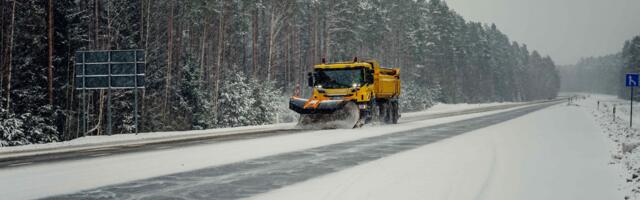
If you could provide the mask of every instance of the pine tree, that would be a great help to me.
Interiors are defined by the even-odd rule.
[[[220,90],[221,91],[218,99],[219,105],[218,109],[217,122],[217,127],[233,127],[251,125],[253,118],[251,114],[255,100],[252,96],[253,88],[248,84],[244,74],[241,72],[236,72],[222,82]]]
[[[250,82],[250,87],[255,88],[252,92],[252,97],[255,98],[254,103],[251,107],[254,108],[251,110],[253,118],[253,122],[252,125],[256,125],[271,124],[277,122],[276,118],[278,113],[285,113],[278,108],[281,108],[280,103],[283,100],[278,88],[275,87],[275,81],[261,82],[254,80]]]
[[[210,98],[206,93],[200,78],[202,73],[199,66],[193,64],[189,59],[183,68],[184,73],[183,76],[183,82],[181,90],[182,94],[181,95],[185,100],[185,111],[190,114],[191,128],[197,130],[212,128],[215,122],[211,113],[211,107]]]
[[[401,96],[400,101],[400,106],[402,111],[405,112],[420,111],[425,110],[435,105],[438,100],[440,96],[439,91],[439,86],[431,86],[426,89],[416,82],[414,81],[402,81],[402,92],[413,95],[407,95]]]
[[[25,123],[22,131],[26,134],[27,141],[31,143],[37,143],[57,141],[60,135],[59,130],[56,126],[60,116],[60,109],[58,105],[49,105],[47,96],[48,92],[47,85],[47,57],[41,55],[47,55],[47,24],[43,23],[34,25],[31,22],[41,19],[46,19],[47,11],[47,6],[46,2],[33,0],[19,2],[16,8],[22,11],[16,14],[16,32],[21,34],[16,34],[15,45],[18,47],[30,47],[28,48],[18,48],[14,51],[15,59],[13,60],[14,68],[14,72],[12,84],[12,88],[9,92],[12,94],[11,111],[21,118]]]
[[[24,123],[22,119],[16,117],[5,109],[0,106],[0,147],[22,145],[32,143],[28,141],[24,131],[23,132],[24,127]]]

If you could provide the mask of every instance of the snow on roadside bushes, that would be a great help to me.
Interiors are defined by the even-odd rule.
[[[219,99],[220,104],[217,115],[216,128],[237,127],[241,126],[264,125],[282,122],[283,114],[287,116],[289,112],[283,108],[288,105],[288,96],[282,94],[281,89],[276,87],[275,82],[252,80],[247,80],[242,72],[238,72],[223,82]]]
[[[51,106],[41,107],[40,112],[36,114],[28,113],[17,115],[2,108],[0,108],[0,147],[30,144],[39,144],[58,141],[58,133],[55,127],[50,124],[51,119],[40,117],[43,115],[48,114],[55,117],[57,115],[51,114]]]
[[[423,111],[431,107],[436,104],[441,96],[441,88],[437,83],[435,86],[427,87],[423,87],[419,85],[416,81],[410,80],[403,80],[401,87],[402,87],[401,92],[404,94],[410,94],[408,95],[400,95],[400,106],[402,112],[410,112]]]
[[[624,169],[625,173],[621,175],[626,184],[620,188],[626,195],[625,199],[640,199],[640,147],[640,132],[637,128],[639,124],[634,124],[633,128],[629,127],[629,122],[628,117],[621,116],[628,116],[627,109],[621,109],[622,107],[629,106],[625,100],[621,100],[611,96],[601,95],[588,95],[588,98],[576,102],[583,108],[592,113],[603,130],[615,145],[615,151],[612,152],[612,164],[618,165]],[[613,109],[614,105],[616,108],[617,115],[614,118]]]

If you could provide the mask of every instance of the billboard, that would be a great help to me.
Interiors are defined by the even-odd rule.
[[[107,51],[80,51],[76,52],[75,72],[75,83],[76,89],[82,90],[99,89],[125,89],[144,88],[145,82],[145,55],[143,50],[109,50]]]

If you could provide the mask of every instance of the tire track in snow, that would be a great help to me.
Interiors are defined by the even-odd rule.
[[[478,190],[477,196],[473,199],[480,200],[487,199],[485,198],[487,189],[492,181],[496,171],[497,156],[498,156],[495,144],[490,147],[492,151],[490,165],[489,171],[486,174],[486,176],[479,191]],[[492,144],[496,142],[492,139]]]

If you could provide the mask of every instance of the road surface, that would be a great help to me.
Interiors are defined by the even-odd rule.
[[[547,107],[553,104],[542,104],[491,115],[428,127],[425,127],[384,135],[293,152],[286,153],[219,166],[136,181],[88,190],[77,193],[53,197],[49,199],[96,199],[101,198],[124,199],[236,199],[249,197],[328,174],[333,173],[368,162],[426,145],[472,131],[513,119]]]
[[[556,101],[495,106],[431,114],[407,114],[398,125],[370,126],[352,130],[297,130],[293,128],[272,128],[268,130],[251,130],[225,135],[208,135],[132,144],[115,144],[105,147],[82,146],[71,150],[49,149],[28,151],[1,160],[8,153],[0,154],[0,192],[3,198],[16,199],[235,199],[245,198],[266,199],[527,199],[554,199],[559,196],[565,199],[617,199],[616,194],[597,190],[612,191],[616,186],[606,177],[616,177],[607,171],[607,150],[599,141],[600,132],[594,128],[591,119],[567,106]],[[565,145],[586,132],[590,137],[573,145],[579,154],[565,153]],[[538,184],[545,174],[559,179],[556,185]],[[577,195],[576,188],[587,188],[598,193]],[[563,123],[565,118],[579,118],[578,123]],[[576,166],[590,166],[591,171],[572,169]],[[520,181],[503,177],[522,177],[527,179]],[[557,190],[539,192],[551,186]],[[582,154],[598,158],[583,158]],[[579,184],[571,182],[583,178]],[[551,162],[559,166],[548,167]],[[517,169],[526,169],[524,174]]]
[[[206,135],[202,137],[191,137],[182,139],[166,140],[155,142],[150,142],[130,144],[118,144],[107,146],[91,147],[89,144],[87,148],[75,150],[48,152],[45,150],[34,150],[33,154],[14,156],[12,154],[0,152],[0,169],[21,166],[85,159],[94,157],[143,152],[164,149],[178,148],[186,146],[202,145],[206,145],[237,140],[244,140],[283,135],[309,132],[309,130],[303,130],[288,127],[270,130],[261,130],[245,131],[240,134],[220,135]],[[457,111],[422,115],[416,115],[402,118],[399,122],[401,124],[425,120],[464,115],[507,109],[525,105],[531,105],[546,102],[537,102],[491,106]],[[26,153],[32,153],[27,150]],[[43,153],[38,152],[43,151]]]

